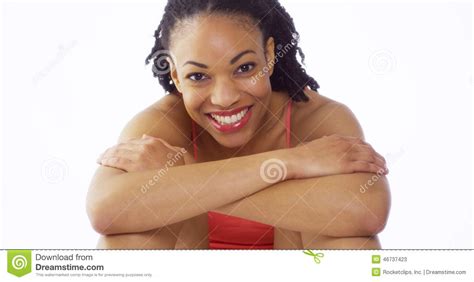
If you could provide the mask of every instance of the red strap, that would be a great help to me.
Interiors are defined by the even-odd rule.
[[[291,146],[290,138],[291,136],[291,110],[292,100],[290,97],[290,101],[289,99],[286,115],[286,119],[285,123],[287,131],[286,132],[286,143],[288,148],[292,147]]]
[[[196,131],[195,124],[193,120],[191,120],[192,122],[192,136],[193,148],[194,154],[194,158],[197,162],[197,150],[196,135]]]

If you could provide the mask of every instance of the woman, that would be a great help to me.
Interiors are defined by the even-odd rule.
[[[98,159],[99,166],[90,186],[87,201],[88,214],[95,230],[103,235],[99,241],[98,248],[145,248],[282,249],[323,248],[380,248],[376,234],[382,230],[388,217],[390,201],[384,158],[364,141],[362,130],[353,114],[346,106],[319,94],[317,82],[307,74],[297,60],[297,53],[304,59],[292,18],[277,1],[173,1],[169,0],[155,36],[155,45],[146,61],[153,60],[154,75],[168,94],[135,116],[124,129],[117,145],[110,148]]]

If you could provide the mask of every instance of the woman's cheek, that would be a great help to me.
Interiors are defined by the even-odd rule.
[[[245,89],[249,89],[247,90],[252,93],[252,95],[260,98],[264,98],[270,91],[271,93],[271,85],[268,76],[258,77],[258,74],[253,76],[249,79],[245,81],[245,86],[244,84]]]
[[[191,116],[199,115],[200,114],[200,110],[205,100],[206,95],[204,91],[199,91],[195,89],[186,89],[183,94],[183,101],[186,109]]]

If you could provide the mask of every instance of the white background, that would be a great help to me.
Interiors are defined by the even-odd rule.
[[[363,127],[368,141],[389,160],[392,206],[388,225],[380,236],[383,248],[472,248],[472,33],[470,4],[424,3],[364,3],[335,3],[307,1],[281,1],[294,19],[306,57],[307,70],[319,82],[321,94],[344,103],[353,110]],[[144,61],[154,42],[153,34],[161,18],[165,1],[154,3],[4,4],[2,11],[2,144],[0,248],[94,248],[98,236],[91,228],[85,212],[85,197],[91,177],[96,168],[95,160],[102,151],[115,143],[121,129],[132,116],[165,94]]]

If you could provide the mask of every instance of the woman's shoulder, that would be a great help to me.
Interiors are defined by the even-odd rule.
[[[329,135],[336,134],[364,138],[362,129],[357,119],[349,107],[342,103],[329,98],[322,95],[316,91],[306,88],[305,92],[309,98],[309,102],[302,102],[294,103],[294,116],[292,120],[293,125],[292,130],[301,142],[306,142]]]
[[[120,137],[120,142],[132,138],[136,138],[140,137],[144,134],[155,137],[158,137],[163,139],[172,145],[182,147],[187,147],[190,141],[191,125],[191,120],[185,109],[182,98],[173,94],[168,94],[136,114],[127,124],[123,130]]]

